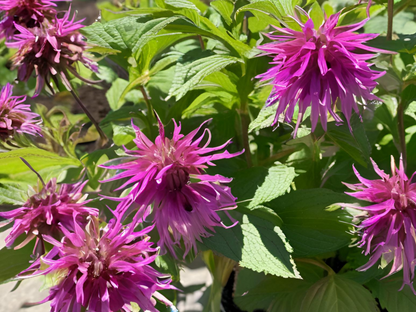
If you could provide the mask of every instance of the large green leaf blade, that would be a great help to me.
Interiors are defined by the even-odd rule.
[[[239,262],[240,265],[255,271],[285,277],[300,278],[290,254],[292,250],[280,228],[269,222],[255,216],[250,216],[244,215],[241,223],[229,229],[219,228],[214,236],[202,239],[205,246],[220,253],[229,258]]]
[[[21,161],[20,157],[24,158],[34,169],[38,171],[45,168],[55,166],[60,166],[65,167],[69,165],[75,166],[77,167],[81,165],[80,161],[76,159],[72,158],[62,157],[56,154],[41,149],[33,148],[24,148],[15,150],[3,153],[0,153],[0,161],[2,165],[0,167],[0,174],[8,175],[12,174],[16,174],[29,171],[31,170]]]
[[[0,284],[6,282],[14,277],[19,273],[26,269],[30,266],[30,261],[32,260],[30,256],[32,252],[33,248],[33,244],[29,244],[24,247],[18,250],[10,249],[5,247],[0,250],[0,257],[1,261],[0,270]]]
[[[212,55],[200,58],[187,62],[186,57],[179,60],[176,66],[174,78],[169,94],[168,98],[175,97],[177,101],[184,96],[187,92],[191,90],[207,76],[222,69],[231,64],[233,64],[242,61],[238,58],[225,55]]]
[[[326,211],[326,207],[338,203],[349,203],[356,202],[355,198],[349,196],[341,193],[336,193],[327,189],[307,189],[305,190],[298,190],[282,196],[264,205],[274,210],[280,217],[283,221],[282,229],[294,250],[295,256],[313,256],[329,252],[334,251],[349,244],[352,238],[351,234],[347,233],[350,229],[349,221],[349,215],[343,210],[339,209],[335,211]]]
[[[316,283],[309,289],[302,303],[301,311],[306,312],[320,312],[324,311],[343,312],[378,312],[377,304],[373,298],[370,292],[361,285],[355,282],[341,276],[332,273],[327,276]]]

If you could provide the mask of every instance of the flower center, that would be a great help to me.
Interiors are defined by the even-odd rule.
[[[185,170],[182,168],[178,168],[175,166],[169,170],[166,174],[166,186],[169,190],[173,191],[177,191],[181,190],[183,186],[187,184],[189,181],[189,173]]]

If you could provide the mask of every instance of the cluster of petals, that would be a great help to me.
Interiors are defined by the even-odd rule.
[[[89,202],[81,192],[86,183],[66,184],[57,184],[56,178],[53,178],[37,192],[30,196],[23,206],[13,210],[4,212],[0,212],[0,217],[7,219],[7,223],[14,222],[12,229],[6,239],[6,246],[10,247],[20,235],[26,234],[26,238],[16,248],[21,248],[36,237],[37,241],[35,248],[40,248],[39,251],[43,251],[43,239],[45,235],[52,236],[59,239],[63,236],[60,225],[64,226],[68,229],[72,230],[75,226],[74,222],[81,225],[86,225],[88,216],[98,216],[98,210],[94,208],[84,206]]]
[[[56,15],[55,5],[54,1],[60,1],[58,0],[0,0],[0,11],[2,11],[3,16],[0,22],[0,38],[4,37],[8,39],[14,36],[18,31],[14,25],[17,24],[27,28],[38,27],[42,24],[45,18],[50,18]]]
[[[285,122],[291,122],[295,112],[296,104],[298,107],[297,122],[294,135],[303,119],[307,108],[311,108],[310,117],[313,131],[320,119],[322,126],[326,131],[328,112],[338,124],[343,121],[335,112],[335,107],[338,100],[340,108],[348,123],[353,112],[360,114],[357,102],[364,104],[370,100],[378,100],[376,96],[371,93],[377,84],[376,79],[385,73],[370,69],[371,64],[365,62],[375,56],[374,52],[390,52],[366,46],[363,43],[376,37],[378,34],[354,33],[365,24],[368,18],[356,24],[341,26],[337,26],[341,12],[337,13],[326,18],[321,25],[315,25],[309,15],[302,8],[297,9],[305,15],[307,19],[306,23],[302,23],[299,17],[295,15],[294,20],[302,27],[300,31],[287,28],[281,28],[275,27],[278,33],[267,35],[273,42],[257,47],[273,57],[273,66],[266,72],[256,77],[272,84],[273,88],[271,94],[266,102],[266,106],[277,104],[276,116],[273,124],[278,124],[279,116],[284,115]]]
[[[41,119],[39,115],[31,111],[29,104],[24,104],[27,96],[13,96],[13,85],[8,84],[2,88],[0,92],[0,140],[5,141],[13,137],[15,133],[34,135],[34,136],[41,135],[41,126],[40,128]]]
[[[85,82],[92,82],[78,74],[75,65],[78,61],[93,71],[98,72],[97,64],[87,57],[85,52],[86,44],[78,30],[83,27],[81,21],[74,21],[75,16],[70,20],[69,9],[62,18],[54,17],[51,21],[47,21],[39,27],[27,28],[17,24],[14,25],[20,33],[14,35],[13,40],[6,42],[6,46],[18,49],[17,53],[12,57],[13,67],[18,69],[18,79],[21,81],[27,81],[34,71],[37,77],[37,83],[34,96],[38,95],[46,84],[49,87],[51,77],[56,83],[58,74],[67,88],[71,89],[67,76],[69,72]]]
[[[154,143],[143,134],[137,126],[133,125],[136,135],[134,141],[137,146],[137,150],[128,150],[124,151],[130,156],[118,164],[103,164],[105,168],[120,170],[122,171],[106,181],[129,178],[119,189],[124,189],[129,186],[133,186],[126,197],[120,199],[118,211],[125,216],[137,209],[137,216],[143,220],[151,214],[160,237],[159,245],[164,253],[167,249],[175,256],[174,245],[181,246],[181,238],[185,248],[184,257],[192,248],[196,251],[196,241],[211,234],[207,230],[214,232],[214,226],[226,227],[217,212],[221,210],[227,210],[236,208],[235,198],[231,193],[231,189],[223,183],[229,183],[231,179],[218,175],[209,175],[204,172],[208,165],[213,166],[212,161],[234,157],[242,153],[231,154],[227,151],[220,153],[214,153],[226,147],[230,141],[218,147],[208,147],[211,135],[209,130],[205,129],[200,137],[195,138],[205,122],[185,136],[181,133],[181,125],[174,122],[173,139],[166,138],[163,126],[159,120],[159,134]],[[206,140],[202,147],[203,140]]]
[[[113,218],[103,230],[99,228],[98,218],[92,217],[83,229],[74,221],[74,231],[69,232],[61,224],[61,228],[65,235],[61,242],[45,235],[45,240],[52,244],[53,248],[41,261],[47,268],[33,274],[54,275],[59,282],[50,289],[50,294],[42,302],[51,301],[51,312],[65,312],[69,311],[78,312],[86,310],[92,312],[103,312],[133,311],[130,303],[134,302],[138,304],[141,310],[154,312],[159,311],[154,307],[156,302],[155,298],[168,305],[173,305],[157,291],[167,289],[176,289],[170,285],[171,281],[169,275],[161,274],[150,266],[157,256],[158,248],[152,248],[152,244],[146,234],[150,231],[151,226],[135,233],[134,229],[137,225],[137,221],[123,227],[119,221]]]
[[[346,193],[356,198],[373,203],[372,205],[364,207],[353,207],[367,212],[365,216],[361,216],[364,220],[357,226],[361,238],[357,246],[364,248],[364,253],[371,256],[368,263],[358,269],[363,271],[368,269],[377,263],[380,258],[385,265],[393,262],[387,277],[403,269],[403,285],[409,285],[416,294],[413,287],[414,271],[416,263],[416,183],[412,183],[412,179],[414,175],[409,179],[405,173],[402,160],[400,160],[400,165],[398,169],[392,156],[391,167],[391,176],[385,173],[373,162],[374,169],[381,179],[373,180],[362,178],[355,168],[353,168],[356,175],[360,182],[359,184],[344,184],[349,188],[356,192]]]

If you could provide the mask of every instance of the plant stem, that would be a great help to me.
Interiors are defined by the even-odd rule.
[[[148,114],[153,118],[155,117],[154,114],[152,104],[150,103],[150,99],[144,87],[145,86],[140,86],[139,88],[142,94],[148,110]]]
[[[101,141],[101,146],[103,146],[108,142],[108,138],[100,127],[98,123],[93,117],[89,111],[85,106],[77,95],[71,87],[71,89],[70,91],[74,98],[80,106],[84,112],[88,117],[95,127],[100,136],[102,143]]]
[[[243,102],[242,104],[241,102],[240,117],[241,121],[242,137],[243,144],[245,152],[246,161],[248,167],[251,167],[252,165],[251,153],[250,148],[248,133],[248,130],[250,121],[248,113],[248,104],[247,102]]]
[[[406,141],[405,135],[404,116],[404,108],[403,101],[400,101],[400,102],[397,109],[397,117],[398,127],[400,146],[399,151],[403,160],[404,167],[406,170],[407,164]]]
[[[388,14],[388,21],[387,36],[386,40],[392,40],[393,29],[393,25],[394,7],[394,0],[388,0],[388,6],[387,10]]]
[[[205,45],[203,39],[201,35],[197,35],[200,45],[202,50],[205,50]]]

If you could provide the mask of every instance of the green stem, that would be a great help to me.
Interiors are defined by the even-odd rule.
[[[82,102],[78,96],[74,91],[72,88],[70,91],[76,101],[80,106],[84,112],[88,117],[95,127],[100,136],[101,140],[101,146],[103,146],[108,142],[108,138],[100,127],[98,123],[86,107]]]
[[[394,0],[388,0],[388,5],[387,9],[388,15],[388,19],[387,36],[386,40],[392,40],[393,29],[393,25],[394,7]]]
[[[241,103],[240,115],[242,135],[242,140],[245,152],[246,161],[248,167],[251,167],[252,165],[251,153],[250,148],[248,133],[248,131],[250,120],[248,113],[248,103],[246,102],[242,102],[244,103]]]
[[[397,117],[398,127],[400,146],[399,151],[403,160],[404,167],[406,170],[407,164],[406,141],[405,135],[404,116],[404,108],[403,101],[400,101],[400,102],[397,109]]]

